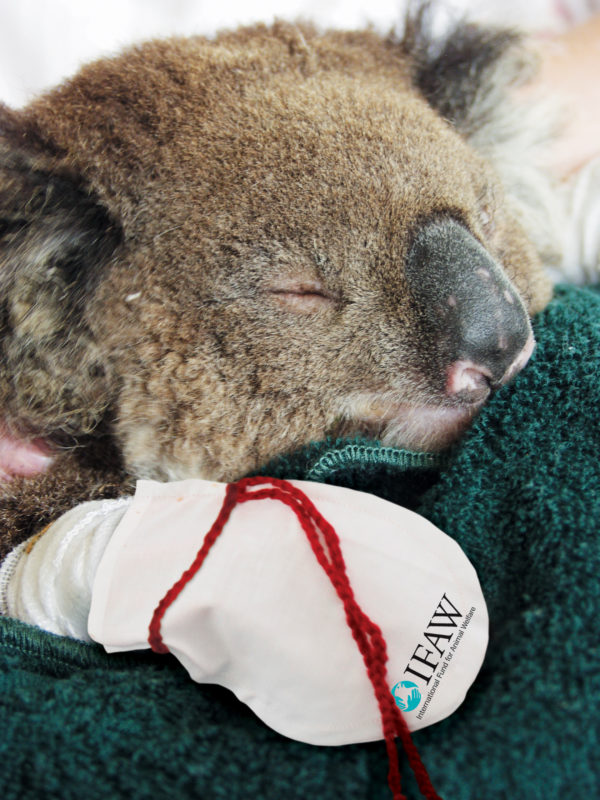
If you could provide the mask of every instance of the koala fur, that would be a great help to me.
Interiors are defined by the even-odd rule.
[[[213,40],[196,37],[151,42],[85,67],[76,77],[17,112],[0,107],[0,403],[2,424],[13,436],[44,441],[56,458],[44,475],[10,480],[1,490],[2,551],[80,500],[119,494],[137,477],[234,479],[259,468],[272,457],[328,435],[367,433],[395,445],[421,449],[442,448],[462,432],[509,365],[489,366],[490,381],[462,372],[455,392],[448,389],[448,365],[461,357],[463,339],[507,339],[516,325],[521,349],[529,333],[527,317],[545,306],[552,290],[541,264],[550,257],[546,185],[529,160],[522,113],[512,107],[508,91],[529,69],[512,34],[461,25],[442,42],[431,40],[421,14],[400,38],[367,31],[320,33],[308,25],[257,26],[221,34]],[[480,278],[465,277],[468,260],[481,261]],[[486,319],[500,320],[491,334]]]

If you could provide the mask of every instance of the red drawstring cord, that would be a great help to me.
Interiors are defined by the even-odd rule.
[[[359,607],[348,578],[338,536],[332,526],[320,513],[309,498],[299,489],[287,481],[273,478],[256,477],[243,479],[227,486],[223,505],[193,562],[166,594],[155,609],[149,628],[149,643],[153,651],[160,653],[169,652],[161,637],[161,622],[168,608],[201,567],[210,549],[222,531],[237,503],[268,498],[281,501],[294,511],[309,541],[315,556],[329,578],[344,606],[347,622],[363,658],[379,706],[389,765],[388,781],[394,800],[407,800],[402,792],[399,765],[395,737],[399,737],[415,774],[421,795],[429,800],[441,800],[434,788],[411,737],[404,719],[388,687],[386,666],[387,652],[385,640],[380,629]],[[252,487],[261,485],[265,488],[247,491]]]

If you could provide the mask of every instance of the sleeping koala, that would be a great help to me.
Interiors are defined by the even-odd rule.
[[[529,316],[545,306],[552,290],[540,264],[551,257],[543,180],[510,143],[522,139],[523,114],[509,103],[509,89],[528,68],[512,35],[463,25],[441,42],[431,42],[422,15],[409,23],[402,38],[367,31],[319,33],[307,25],[256,26],[216,37],[155,41],[86,67],[70,81],[19,111],[0,107],[0,405],[5,474],[19,448],[53,459],[46,472],[4,481],[1,500],[2,553],[78,501],[120,494],[136,477],[234,479],[259,468],[272,457],[328,435],[367,433],[395,446],[426,450],[442,449],[463,432],[488,396],[526,364],[534,345]]]

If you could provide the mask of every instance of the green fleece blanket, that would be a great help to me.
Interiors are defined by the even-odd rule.
[[[599,703],[600,691],[599,610],[600,444],[600,295],[590,290],[559,288],[551,305],[536,321],[537,349],[531,364],[514,383],[497,394],[462,443],[442,461],[365,443],[325,442],[268,466],[264,473],[337,483],[372,492],[416,509],[459,542],[478,571],[490,614],[490,643],[484,666],[462,707],[452,717],[414,736],[437,790],[447,800],[589,800],[600,796]],[[296,800],[377,800],[389,797],[386,782],[387,764],[383,744],[321,749],[293,742],[270,731],[226,690],[194,684],[173,658],[142,654],[108,656],[98,648],[44,634],[8,619],[0,622],[0,701],[1,749],[0,796],[6,800],[141,798]],[[412,799],[419,796],[404,763],[405,790]]]

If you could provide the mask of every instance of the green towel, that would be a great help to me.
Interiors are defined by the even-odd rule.
[[[264,474],[326,481],[369,491],[416,509],[459,542],[477,570],[490,612],[490,644],[483,668],[462,707],[448,719],[413,736],[438,791],[447,800],[590,800],[599,796],[599,569],[598,532],[600,525],[600,296],[591,290],[562,287],[535,325],[539,344],[529,367],[493,398],[462,443],[442,459],[413,455],[373,443],[324,442],[269,465]],[[270,731],[226,690],[194,684],[174,659],[147,654],[105,655],[101,649],[45,634],[10,620],[0,621],[0,711],[2,761],[0,795],[5,800],[148,798],[259,800],[382,800],[389,797],[383,743],[335,748],[314,747],[293,742]],[[410,799],[420,797],[404,760],[403,782]]]

